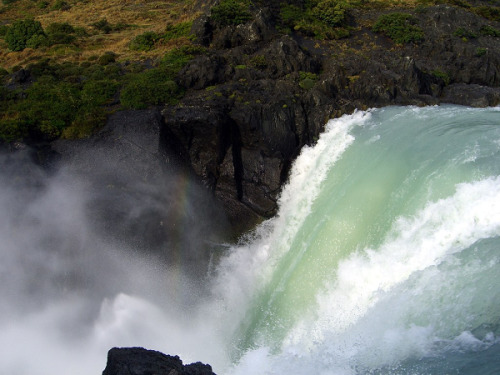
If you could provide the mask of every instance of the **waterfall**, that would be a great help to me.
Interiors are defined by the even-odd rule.
[[[335,374],[491,374],[500,372],[500,110],[496,108],[475,109],[455,106],[430,107],[390,107],[359,112],[330,121],[315,146],[305,147],[295,162],[280,197],[278,214],[233,245],[221,244],[217,261],[204,283],[203,290],[178,268],[164,266],[132,249],[125,252],[118,245],[95,236],[85,209],[85,190],[66,178],[53,178],[44,182],[43,196],[29,195],[11,187],[5,178],[0,188],[1,228],[0,344],[5,354],[0,357],[0,373],[13,374],[95,374],[103,371],[107,349],[113,346],[141,346],[180,356],[185,362],[200,361],[210,363],[216,373],[231,375],[302,373]]]

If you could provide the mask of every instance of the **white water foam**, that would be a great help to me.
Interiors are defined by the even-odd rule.
[[[438,264],[448,255],[467,248],[480,239],[493,237],[500,235],[500,176],[469,184],[460,184],[454,196],[431,203],[413,218],[399,218],[384,244],[378,249],[367,249],[359,251],[340,263],[335,282],[329,286],[327,291],[318,296],[318,318],[312,326],[298,327],[290,334],[289,343],[318,342],[322,340],[325,332],[342,332],[357,321],[371,307],[377,302],[379,293],[390,290],[393,286],[407,279],[413,273]]]
[[[490,331],[481,341],[456,322],[467,325],[467,317],[453,310],[462,310],[472,292],[468,290],[462,297],[464,301],[453,300],[455,294],[468,287],[483,273],[498,264],[484,264],[468,262],[468,266],[454,264],[451,272],[437,269],[444,260],[454,263],[450,257],[468,248],[481,239],[500,236],[500,177],[494,177],[473,183],[458,185],[456,193],[451,197],[429,204],[413,218],[400,218],[380,249],[367,249],[359,251],[340,263],[336,279],[317,298],[319,307],[315,315],[306,317],[290,332],[279,353],[272,353],[266,346],[249,351],[231,373],[235,375],[290,373],[313,373],[342,375],[357,374],[363,368],[373,369],[394,365],[408,358],[417,358],[427,355],[439,355],[438,348],[442,351],[459,350],[482,350],[499,341]],[[444,298],[450,299],[449,306],[439,306],[437,316],[421,326],[407,321],[412,314],[426,314],[436,301],[411,302],[420,295],[435,295],[437,300]],[[441,287],[465,277],[459,290],[446,291],[450,295],[442,295]],[[443,319],[453,326],[458,324],[456,336],[442,338],[451,328],[436,327]],[[405,287],[398,289],[416,273],[422,279],[408,291]],[[454,321],[452,313],[459,315]],[[451,309],[448,316],[441,316]],[[433,292],[431,287],[440,288]]]

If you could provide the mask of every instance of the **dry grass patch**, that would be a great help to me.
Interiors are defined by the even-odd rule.
[[[0,25],[9,24],[16,20],[28,18],[33,18],[41,23],[44,28],[53,23],[67,23],[86,32],[87,36],[81,36],[70,46],[55,46],[23,51],[14,53],[7,50],[6,44],[0,39],[0,66],[9,69],[17,65],[23,66],[34,60],[45,57],[58,61],[82,61],[93,55],[101,55],[106,52],[114,52],[120,59],[129,60],[159,57],[171,48],[188,43],[184,37],[179,40],[167,42],[148,52],[130,51],[129,46],[130,42],[137,36],[147,31],[160,33],[164,32],[167,24],[174,24],[194,20],[198,15],[194,0],[80,0],[68,0],[69,10],[52,10],[56,0],[49,0],[46,8],[42,9],[38,6],[42,0],[35,2],[31,0],[19,0],[7,6],[3,6],[0,15]],[[105,19],[112,29],[107,32],[99,29],[91,25]]]

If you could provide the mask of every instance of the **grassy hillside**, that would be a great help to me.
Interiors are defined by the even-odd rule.
[[[138,60],[161,57],[168,50],[188,43],[187,36],[179,36],[156,41],[154,49],[148,50],[131,48],[131,42],[140,35],[148,32],[160,35],[172,26],[193,21],[200,13],[208,10],[211,1],[186,0],[14,0],[2,0],[0,7],[0,68],[10,70],[14,67],[26,65],[46,57],[58,62],[67,61],[76,62],[91,61],[107,52],[115,53],[119,61]],[[301,9],[304,4],[308,8],[317,1],[261,2],[263,6],[273,2],[282,9],[275,9],[283,18],[284,32],[290,26],[305,30],[323,15],[331,3],[340,4],[342,13],[344,5],[368,9],[394,7],[413,7],[437,2],[433,0],[342,0],[340,1],[318,1],[327,5],[316,14]],[[56,43],[49,46],[40,46],[36,48],[28,48],[16,52],[10,51],[1,33],[16,20],[33,19],[40,22],[45,31],[52,24],[69,24],[75,29],[74,40],[69,43]],[[338,16],[336,9],[327,21]],[[235,4],[244,0],[235,0]],[[294,20],[298,16],[302,19]],[[255,5],[260,6],[256,0]]]
[[[137,36],[146,32],[163,33],[169,26],[193,20],[202,8],[196,6],[194,0],[80,0],[3,0],[0,10],[0,25],[4,26],[12,24],[17,20],[31,18],[39,21],[45,30],[52,24],[69,24],[76,30],[74,42],[64,44],[58,44],[36,48],[28,48],[18,52],[10,51],[5,41],[0,38],[0,67],[9,70],[18,64],[24,66],[45,57],[58,61],[82,62],[102,55],[106,52],[114,52],[120,60],[136,60],[161,56],[172,47],[186,44],[186,37],[175,38],[158,44],[150,51],[130,49],[130,44]]]

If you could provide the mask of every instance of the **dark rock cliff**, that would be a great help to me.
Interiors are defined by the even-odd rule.
[[[489,36],[480,36],[480,28],[493,23],[464,9],[447,5],[441,5],[412,12],[426,37],[420,44],[397,45],[385,36],[373,33],[368,27],[383,11],[361,12],[353,14],[352,36],[348,40],[318,41],[296,35],[283,35],[276,31],[272,11],[268,8],[259,9],[252,21],[242,25],[219,28],[206,16],[201,17],[193,26],[198,42],[210,47],[207,54],[194,59],[179,75],[178,82],[189,90],[180,105],[166,107],[162,112],[172,147],[166,150],[193,172],[220,201],[237,231],[250,229],[258,221],[276,214],[276,200],[292,161],[304,145],[314,143],[328,119],[358,109],[391,105],[431,105],[449,103],[477,106],[493,106],[500,103],[500,40]],[[475,37],[470,40],[453,35],[460,28],[473,31]]]

